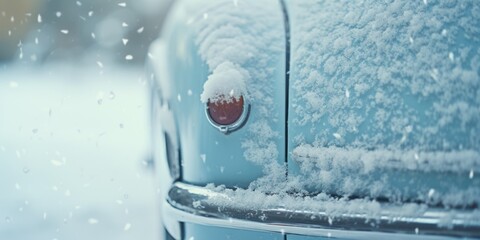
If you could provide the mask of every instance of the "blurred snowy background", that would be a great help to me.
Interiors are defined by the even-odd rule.
[[[165,13],[169,5],[168,0],[138,0],[134,1],[90,0],[86,1],[64,0],[0,0],[0,239],[11,240],[48,239],[157,239],[158,229],[156,188],[151,174],[142,162],[149,154],[147,85],[144,77],[143,66],[150,42],[158,36]]]

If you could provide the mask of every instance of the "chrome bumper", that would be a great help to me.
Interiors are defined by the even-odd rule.
[[[405,216],[401,207],[389,204],[381,204],[381,214],[373,219],[363,214],[344,214],[340,217],[336,216],[333,222],[327,213],[301,210],[282,207],[267,209],[247,209],[234,208],[235,204],[230,204],[226,207],[212,204],[207,200],[214,197],[222,197],[230,199],[226,194],[213,191],[207,188],[176,182],[171,188],[163,208],[165,216],[178,222],[185,222],[204,225],[248,230],[276,232],[284,234],[292,234],[341,238],[370,239],[374,238],[403,239],[407,238],[430,239],[443,239],[447,237],[463,237],[480,238],[480,210],[454,210],[454,214],[450,210],[429,208],[421,213],[411,217]],[[450,220],[448,227],[440,227],[446,218]],[[399,217],[393,217],[397,212]]]

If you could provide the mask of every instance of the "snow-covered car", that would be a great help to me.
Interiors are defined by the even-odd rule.
[[[421,1],[399,0],[332,1],[255,0],[179,0],[174,3],[160,37],[150,48],[148,74],[151,84],[153,148],[161,202],[161,224],[168,239],[279,239],[298,240],[328,237],[354,239],[426,239],[468,237],[480,238],[480,179],[477,175],[480,167],[480,0]]]

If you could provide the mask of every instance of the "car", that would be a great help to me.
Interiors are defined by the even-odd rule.
[[[477,175],[480,167],[480,0],[422,1],[394,0],[390,1],[252,0],[179,0],[174,3],[159,38],[150,47],[147,70],[151,93],[152,147],[159,190],[161,223],[166,239],[279,239],[298,240],[332,238],[359,239],[415,239],[480,238],[480,179]]]

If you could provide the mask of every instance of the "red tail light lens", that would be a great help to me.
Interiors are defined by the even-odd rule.
[[[234,123],[241,117],[243,110],[244,105],[244,101],[243,96],[238,99],[234,98],[228,100],[224,100],[217,102],[213,102],[213,103],[209,101],[207,104],[209,114],[212,120],[216,123],[220,125],[229,125]]]
[[[249,106],[246,104],[243,96],[237,98],[233,97],[229,99],[225,99],[214,102],[208,101],[206,110],[207,116],[211,124],[222,132],[227,133],[231,132],[241,127],[247,118]]]

